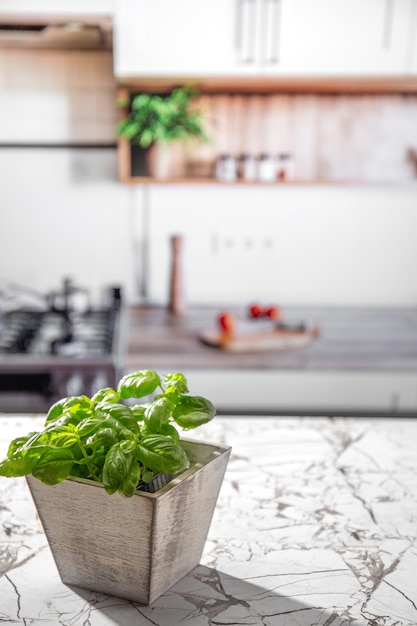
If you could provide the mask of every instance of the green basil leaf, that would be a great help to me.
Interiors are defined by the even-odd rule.
[[[144,483],[150,483],[153,478],[155,474],[155,473],[149,470],[145,471],[144,471],[141,477]]]
[[[180,441],[180,436],[178,432],[172,424],[168,423],[163,423],[161,426],[160,430],[160,434],[171,437],[176,441]]]
[[[48,423],[57,419],[63,416],[65,412],[65,403],[67,399],[68,398],[65,398],[58,401],[51,406],[47,414],[45,423]]]
[[[81,421],[78,425],[78,431],[79,437],[83,440],[90,436],[91,436],[101,428],[103,427],[103,419],[98,416],[93,416],[85,419]]]
[[[164,422],[167,422],[174,408],[174,404],[166,397],[161,397],[150,404],[146,410],[145,415],[147,432],[154,433],[160,432],[161,427]]]
[[[172,386],[167,388],[164,393],[164,397],[168,398],[175,406],[179,400],[182,396],[182,395],[176,387]]]
[[[101,408],[97,407],[95,416],[81,422],[78,428],[80,436],[83,439],[92,435],[97,431],[104,427],[105,428],[110,428],[116,432],[119,436],[123,436],[123,438],[133,438],[135,433],[121,422],[112,416],[109,411],[102,411]],[[135,420],[135,430],[138,430],[137,422]]]
[[[7,477],[19,477],[31,474],[33,469],[37,462],[37,458],[25,455],[19,457],[8,459],[3,460],[0,464],[0,475]]]
[[[130,374],[129,374],[122,378],[118,386],[118,391],[122,399],[135,398],[140,398],[152,394],[161,383],[159,375],[154,370],[143,370]]]
[[[36,441],[34,441],[27,447],[25,443],[19,450],[14,453],[13,459],[17,459],[22,458],[20,459],[28,458],[37,460],[41,458],[42,454],[49,449],[48,446],[43,445],[40,441],[39,437]]]
[[[17,452],[17,453],[21,454],[28,450],[29,449],[39,446],[41,438],[45,435],[45,431],[41,431],[33,433],[20,448]]]
[[[187,381],[185,377],[182,373],[178,372],[173,373],[169,374],[164,377],[164,383],[167,388],[175,387],[181,394],[185,394],[189,392]]]
[[[136,454],[136,458],[141,462],[143,466],[155,472],[170,473],[176,473],[189,467],[189,461],[185,452],[180,443],[167,436],[158,434],[151,434],[144,437],[137,447]]]
[[[69,447],[73,445],[78,441],[77,428],[71,424],[61,425],[61,420],[54,421],[46,428],[42,431],[32,433],[19,447],[13,451],[13,456],[26,454],[30,451],[35,450],[35,454],[41,447]]]
[[[106,420],[109,416],[121,424],[126,428],[135,433],[139,433],[139,428],[135,417],[131,410],[128,406],[121,404],[106,404],[100,406],[99,411],[100,417],[102,413],[106,415]]]
[[[79,442],[79,438],[77,430],[73,425],[69,424],[64,426],[60,426],[51,430],[42,433],[39,442],[49,447],[60,448],[68,448],[74,446]]]
[[[71,466],[80,454],[78,448],[75,450],[71,447],[76,443],[72,439],[71,445],[68,437],[68,433],[50,433],[38,433],[38,439],[32,441],[31,446],[23,447],[16,452],[14,457],[3,462],[0,467],[0,474],[11,476],[23,476],[31,473],[38,477],[37,472],[44,466],[54,462],[58,463],[57,467],[52,471],[57,474],[59,464],[69,462]],[[45,439],[44,443],[41,438]]]
[[[62,416],[53,421],[47,423],[46,429],[55,427],[56,425],[62,426],[71,424],[72,425],[77,426],[80,420],[84,418],[84,414],[75,416],[70,413],[66,413]]]
[[[119,437],[130,439],[134,437],[135,435],[132,430],[123,425],[120,421],[117,420],[113,417],[111,415],[107,414],[104,421],[101,422],[102,426],[108,427],[113,429],[117,433]]]
[[[19,437],[11,441],[8,448],[7,457],[10,459],[14,457],[26,443],[30,439],[38,433],[32,432],[27,435],[22,437]]]
[[[110,428],[102,428],[89,437],[86,442],[86,445],[93,447],[93,448],[102,447],[109,449],[115,444],[117,440],[117,436],[115,431]]]
[[[74,423],[76,423],[90,414],[93,408],[93,403],[87,396],[83,395],[84,396],[76,396],[64,398],[52,405],[48,412],[45,423],[47,424],[59,418],[68,413],[74,417]]]
[[[146,409],[147,411],[148,406],[150,406],[150,402],[145,404],[135,405],[130,407],[131,410],[137,421],[137,422],[141,422],[144,420]]]
[[[118,403],[120,400],[120,394],[113,389],[109,387],[99,390],[91,399],[93,404],[96,405],[100,403]]]
[[[130,466],[130,470],[118,491],[122,495],[126,497],[132,497],[136,493],[136,489],[141,477],[141,471],[139,463],[135,462]]]
[[[65,398],[54,404],[49,411],[43,431],[30,433],[25,437],[19,437],[10,443],[6,460],[0,463],[0,476],[22,476],[30,473],[49,485],[63,480],[71,474],[103,481],[108,492],[118,491],[129,498],[134,492],[142,474],[147,478],[158,472],[174,474],[189,466],[189,460],[181,445],[178,430],[169,422],[173,421],[183,428],[194,428],[209,421],[215,414],[214,406],[205,398],[185,395],[188,390],[186,378],[180,373],[175,372],[164,377],[164,387],[159,376],[154,370],[142,370],[125,376],[120,382],[117,391],[109,387],[101,390],[90,399],[86,396],[76,396]],[[129,407],[122,403],[123,399],[152,395],[153,401]]]
[[[211,402],[205,398],[198,396],[183,396],[177,404],[173,412],[173,418],[179,426],[185,429],[191,429],[199,426],[212,420],[216,413],[215,408]]]
[[[115,443],[107,453],[103,469],[103,484],[107,493],[112,494],[119,490],[124,495],[133,495],[131,486],[136,480],[135,487],[139,481],[140,475],[140,469],[135,457],[135,446],[132,442],[123,442]]]
[[[37,467],[32,471],[32,475],[48,485],[53,485],[63,481],[70,476],[73,465],[73,460],[68,460],[60,458],[46,462],[39,467]]]

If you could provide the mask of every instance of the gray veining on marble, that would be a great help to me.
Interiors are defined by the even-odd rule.
[[[130,626],[137,625],[176,626],[417,626],[417,419],[280,418],[219,417],[192,437],[234,447],[200,566],[149,607],[67,586],[61,583],[24,480],[0,478],[0,624],[31,626]],[[3,458],[10,439],[41,427],[42,417],[0,416],[0,451]]]

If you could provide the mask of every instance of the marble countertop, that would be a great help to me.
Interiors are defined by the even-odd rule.
[[[136,625],[183,626],[417,626],[417,419],[389,419],[246,417],[219,417],[193,434],[193,438],[232,446],[233,450],[200,565],[150,606],[145,607],[124,600],[66,586],[60,580],[24,479],[0,479],[0,624],[30,626],[131,626]],[[0,452],[3,459],[10,439],[41,427],[43,417],[0,415]]]

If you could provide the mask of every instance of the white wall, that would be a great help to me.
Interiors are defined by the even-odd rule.
[[[22,148],[0,148],[0,285],[15,283],[43,292],[58,288],[64,276],[70,276],[80,286],[87,287],[97,296],[102,288],[111,285],[122,285],[126,296],[132,298],[136,291],[136,263],[134,239],[140,232],[136,225],[141,208],[133,204],[135,199],[129,188],[121,186],[116,179],[116,149]]]
[[[116,149],[33,148],[0,148],[0,283],[14,282],[44,291],[56,288],[64,276],[71,276],[77,283],[94,291],[109,284],[121,284],[131,302],[141,302],[145,286],[149,301],[165,305],[168,300],[171,256],[170,237],[175,234],[183,235],[182,272],[186,301],[191,304],[243,304],[256,299],[288,305],[415,306],[417,302],[417,282],[414,277],[417,264],[417,186],[310,186],[280,187],[209,185],[130,187],[121,185],[116,178]]]
[[[151,245],[149,268],[149,291],[151,302],[166,303],[169,285],[170,250],[169,241],[171,234],[181,234],[184,240],[182,259],[184,290],[189,303],[227,303],[246,304],[252,300],[302,305],[405,306],[417,304],[417,282],[414,277],[417,264],[417,185],[405,186],[354,186],[344,185],[283,187],[241,186],[224,186],[153,187],[149,192],[149,229]]]

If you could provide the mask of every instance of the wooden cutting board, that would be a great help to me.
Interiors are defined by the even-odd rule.
[[[307,346],[319,335],[319,331],[318,327],[314,326],[303,330],[273,328],[268,328],[248,330],[238,330],[232,335],[226,333],[214,328],[204,330],[200,333],[199,339],[206,345],[231,352],[251,352],[274,351],[282,351],[303,348]]]

